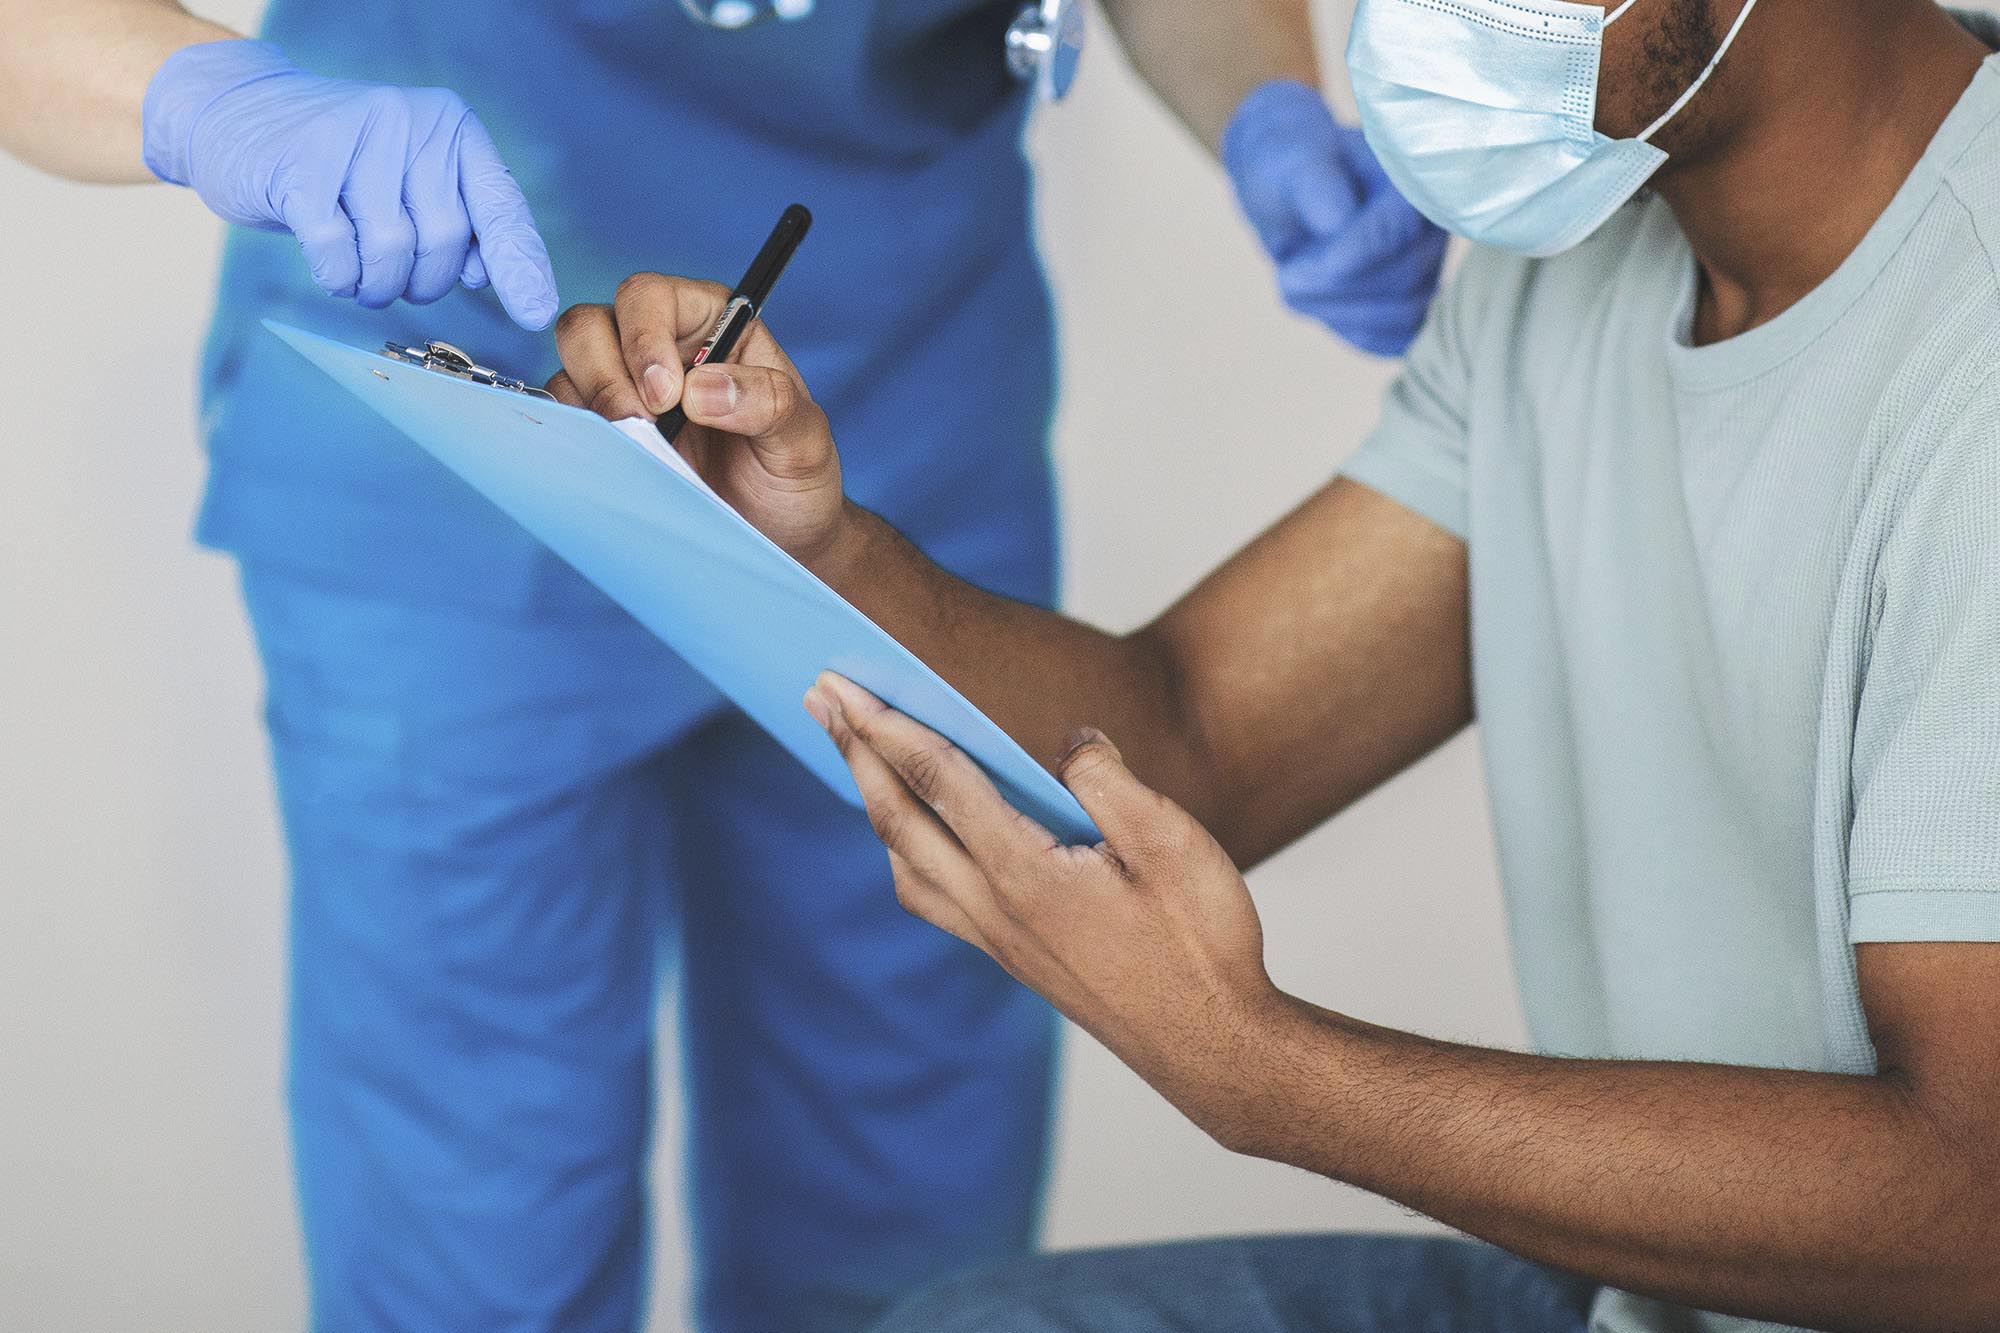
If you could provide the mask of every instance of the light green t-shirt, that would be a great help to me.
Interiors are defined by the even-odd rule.
[[[1475,251],[1422,333],[1376,431],[1343,470],[1467,540],[1474,681],[1516,969],[1534,1041],[1547,1052],[1860,1072],[1873,1069],[1851,946],[1864,941],[2000,941],[2000,55],[1982,68],[1886,212],[1836,273],[1779,318],[1717,345],[1689,346],[1696,265],[1671,212],[1655,197],[1635,201],[1581,248],[1543,262]],[[1593,1327],[1618,1331],[1759,1328],[1606,1292]]]

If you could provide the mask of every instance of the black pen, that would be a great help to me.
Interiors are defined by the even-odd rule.
[[[756,318],[768,295],[810,226],[812,214],[802,205],[794,203],[786,208],[730,298],[711,333],[686,369],[692,369],[710,361],[724,361]],[[656,426],[668,442],[673,442],[688,419],[683,408],[678,404],[656,418]]]

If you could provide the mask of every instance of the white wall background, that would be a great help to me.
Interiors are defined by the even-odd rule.
[[[302,1326],[303,1287],[280,1101],[283,867],[258,717],[260,687],[229,564],[186,538],[201,478],[190,381],[221,231],[189,196],[162,188],[87,189],[0,163],[0,806],[0,1327],[49,1333],[124,1330],[263,1333]],[[1057,435],[1066,493],[1071,609],[1117,627],[1137,623],[1328,476],[1372,422],[1389,373],[1282,310],[1219,172],[1138,87],[1107,42],[1098,43],[1074,99],[1036,123],[1043,237],[1062,312],[1065,390]],[[1370,1019],[1473,1040],[1519,1041],[1474,748],[1466,738],[1253,876],[1280,984]],[[1059,1247],[1238,1231],[1421,1225],[1380,1202],[1301,1173],[1225,1155],[1080,1033],[1071,1033],[1048,1235]],[[662,1206],[654,1329],[680,1329],[685,1267],[674,1209],[672,1120],[656,1154]],[[199,5],[225,22],[252,23],[256,3]],[[1322,15],[1323,45],[1338,52],[1345,7]]]

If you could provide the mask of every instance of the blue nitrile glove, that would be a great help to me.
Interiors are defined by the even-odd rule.
[[[1384,174],[1359,129],[1338,124],[1320,92],[1296,81],[1278,80],[1261,85],[1245,98],[1223,133],[1223,157],[1243,209],[1276,265],[1280,290],[1288,306],[1320,321],[1358,348],[1381,356],[1401,355],[1414,337],[1436,292],[1447,236],[1403,199]]]
[[[510,317],[527,329],[545,328],[559,304],[548,256],[523,196],[482,125],[461,99],[447,90],[385,86],[315,77],[295,68],[269,43],[235,40],[190,45],[167,58],[148,85],[143,104],[143,153],[146,166],[167,182],[191,186],[215,213],[234,224],[293,233],[318,285],[328,292],[379,309],[401,297],[420,304],[436,301],[460,282],[473,289],[491,283]]]

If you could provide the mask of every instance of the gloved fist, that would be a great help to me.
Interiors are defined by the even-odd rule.
[[[558,300],[548,256],[523,196],[482,125],[462,100],[448,90],[384,86],[315,77],[296,69],[272,45],[251,41],[222,41],[186,47],[166,59],[149,84],[143,104],[144,161],[151,171],[171,183],[191,186],[214,212],[231,223],[295,235],[317,284],[329,293],[381,309],[401,297],[421,305],[439,299],[459,283],[475,289],[491,283],[509,315],[526,329],[544,329],[556,315]]]
[[[1358,129],[1337,123],[1320,92],[1297,82],[1280,80],[1264,84],[1245,97],[1224,133],[1223,157],[1244,211],[1276,264],[1280,291],[1289,307],[1319,320],[1356,347],[1384,357],[1402,354],[1421,326],[1437,288],[1447,237],[1403,199],[1386,177]]]

